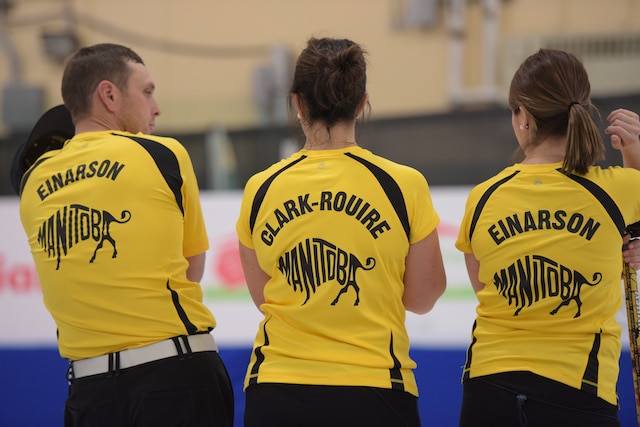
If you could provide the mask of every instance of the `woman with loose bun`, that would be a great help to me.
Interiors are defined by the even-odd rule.
[[[250,178],[246,185],[237,227],[242,264],[250,294],[265,317],[259,327],[245,381],[246,401],[244,426],[420,426],[414,370],[416,365],[409,355],[409,339],[405,325],[406,310],[426,314],[445,290],[445,275],[436,228],[440,220],[433,207],[426,178],[417,171],[378,156],[359,146],[356,137],[356,121],[370,105],[366,87],[366,64],[364,48],[349,39],[311,38],[297,59],[290,91],[290,108],[305,136],[303,149]]]

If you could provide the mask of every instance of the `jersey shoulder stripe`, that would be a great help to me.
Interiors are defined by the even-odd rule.
[[[122,136],[130,139],[136,142],[147,151],[154,161],[165,181],[174,195],[177,204],[184,217],[184,209],[181,190],[183,183],[178,159],[171,149],[160,143],[150,139],[134,136],[130,136],[113,133],[114,136]]]
[[[568,177],[584,187],[586,189],[599,201],[608,213],[619,232],[621,236],[624,235],[625,229],[625,222],[622,214],[614,200],[599,186],[594,182],[584,177],[571,174]],[[563,173],[559,168],[558,172]]]
[[[512,174],[498,181],[490,186],[480,198],[474,212],[470,226],[469,235],[469,241],[472,237],[478,220],[483,209],[491,195],[502,185],[510,180],[520,172],[519,170]]]
[[[299,158],[289,163],[277,171],[267,179],[265,181],[260,187],[256,193],[255,197],[253,201],[250,216],[250,229],[252,233],[254,227],[258,212],[263,202],[268,189],[277,176],[286,170],[297,164],[301,161],[308,157],[304,155]]]
[[[409,240],[410,237],[410,227],[406,205],[404,197],[400,188],[396,181],[385,171],[376,165],[363,158],[350,153],[345,153],[345,155],[359,162],[371,171],[371,172],[380,184],[392,205],[404,229],[406,235]]]
[[[34,170],[41,164],[45,161],[50,158],[56,153],[61,150],[53,150],[45,153],[40,157],[37,160],[24,174],[20,182],[19,195],[22,195],[23,190],[26,183],[29,177]]]

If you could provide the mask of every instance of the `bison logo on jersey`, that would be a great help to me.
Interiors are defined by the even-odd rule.
[[[302,305],[306,304],[314,292],[323,284],[333,280],[342,286],[331,305],[336,305],[343,294],[347,293],[349,289],[353,288],[355,295],[354,307],[360,304],[360,289],[356,277],[358,269],[369,270],[373,269],[377,263],[373,257],[367,258],[365,265],[354,255],[325,240],[318,238],[312,238],[299,243],[292,249],[281,256],[278,263],[278,269],[286,278],[289,285],[296,291],[305,292],[305,299]]]
[[[50,258],[55,257],[57,261],[56,270],[60,268],[61,257],[66,255],[71,248],[81,242],[89,240],[96,241],[97,245],[89,262],[94,263],[98,251],[103,247],[105,240],[113,246],[112,259],[117,257],[116,241],[111,234],[110,226],[113,222],[123,224],[131,220],[131,213],[127,210],[121,211],[119,220],[112,214],[105,210],[96,209],[77,204],[72,204],[60,209],[43,222],[38,231],[37,241]]]
[[[123,210],[121,213],[121,220],[117,220],[112,214],[105,210],[102,210],[102,231],[100,234],[100,239],[95,249],[92,257],[89,262],[92,263],[94,262],[98,251],[103,247],[105,241],[110,242],[113,248],[112,258],[117,258],[117,251],[116,242],[111,235],[110,230],[110,226],[112,222],[123,224],[127,222],[131,219],[131,213],[127,210]]]
[[[566,293],[561,293],[562,302],[553,310],[549,314],[555,315],[562,306],[569,305],[571,301],[575,301],[577,305],[577,311],[573,318],[578,318],[581,314],[581,310],[582,302],[580,296],[581,289],[584,284],[591,286],[599,284],[602,278],[602,274],[598,272],[593,274],[592,282],[588,281],[581,273],[574,271],[574,280],[570,292]]]
[[[517,316],[524,307],[531,306],[534,302],[551,297],[560,297],[562,302],[549,313],[554,316],[563,306],[568,306],[572,301],[576,301],[577,309],[574,318],[580,317],[581,313],[582,301],[580,295],[583,285],[595,286],[601,282],[602,274],[597,272],[592,275],[592,281],[587,280],[582,273],[565,266],[549,258],[539,255],[531,255],[518,260],[506,268],[494,274],[494,285],[499,293],[507,300],[509,305],[514,305],[516,309],[513,316]]]

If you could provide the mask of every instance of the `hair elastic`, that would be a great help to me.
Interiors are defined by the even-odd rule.
[[[569,103],[568,106],[568,110],[571,110],[572,106],[576,104],[580,104],[580,102],[574,101],[573,101]]]

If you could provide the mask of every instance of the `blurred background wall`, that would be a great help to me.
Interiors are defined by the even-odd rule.
[[[443,221],[439,227],[449,289],[427,316],[407,317],[420,392],[420,411],[426,426],[453,427],[457,424],[461,388],[459,379],[476,301],[470,287],[461,254],[453,247],[468,188],[511,162],[516,146],[506,101],[511,76],[521,61],[541,47],[562,48],[581,56],[591,76],[594,102],[601,112],[600,129],[604,129],[608,112],[621,107],[640,112],[640,0],[327,0],[314,2],[301,0],[0,0],[0,427],[61,426],[66,389],[65,364],[55,349],[55,326],[44,307],[34,267],[19,222],[17,197],[11,193],[8,172],[13,153],[42,112],[62,102],[59,89],[64,59],[78,47],[107,41],[127,45],[142,56],[157,85],[156,95],[163,113],[157,122],[156,133],[178,138],[190,152],[201,187],[212,248],[207,253],[205,300],[220,321],[215,333],[236,391],[236,426],[242,427],[243,394],[242,383],[259,314],[248,295],[238,259],[234,226],[242,188],[248,177],[293,151],[302,142],[287,113],[286,94],[294,61],[310,36],[347,37],[363,45],[369,53],[368,86],[372,113],[359,124],[358,141],[371,151],[420,169],[432,185],[434,202]],[[619,390],[622,426],[637,424],[628,343],[622,351]],[[603,164],[620,164],[620,156],[610,150]],[[625,313],[621,309],[619,321],[625,326]]]
[[[582,58],[590,73],[594,98],[605,119],[610,108],[626,107],[640,112],[640,0],[327,0],[320,2],[280,0],[248,0],[233,2],[210,0],[0,0],[0,194],[10,194],[6,170],[16,147],[42,112],[62,102],[59,89],[64,59],[79,46],[109,41],[130,46],[143,57],[157,85],[157,98],[163,112],[155,132],[179,138],[191,152],[202,189],[242,188],[248,176],[283,156],[299,143],[299,136],[291,130],[285,101],[293,63],[309,36],[347,37],[362,44],[369,53],[368,87],[372,110],[358,133],[361,144],[378,153],[420,169],[432,184],[474,184],[510,162],[515,145],[505,100],[510,79],[521,60],[541,47],[555,47],[572,51]],[[614,153],[606,162],[620,162]]]

